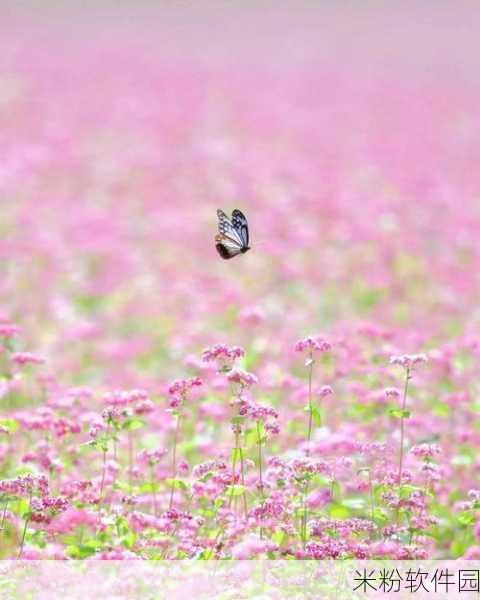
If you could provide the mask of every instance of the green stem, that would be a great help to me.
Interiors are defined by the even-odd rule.
[[[257,434],[258,454],[259,478],[259,483],[260,491],[263,501],[265,498],[263,479],[263,472],[262,461],[263,463],[262,454],[262,441],[260,429],[260,423],[258,420],[256,423]]]
[[[312,388],[313,368],[314,362],[313,358],[313,354],[311,351],[309,355],[310,362],[309,366],[308,385],[308,399],[309,417],[308,422],[307,443],[307,447],[306,451],[307,457],[310,453],[310,446],[312,430],[313,422],[312,399]]]
[[[262,438],[260,428],[260,421],[257,421],[256,424],[257,434],[258,454],[259,476],[259,485],[262,501],[265,501],[265,494],[263,480],[263,469],[262,465],[263,461],[262,452]],[[260,539],[263,539],[263,527],[260,527]]]
[[[235,447],[233,452],[232,463],[232,476],[231,491],[229,499],[228,507],[231,508],[232,503],[233,499],[234,489],[236,478],[236,474],[237,454],[239,454],[239,443],[238,439],[239,435],[235,429]]]
[[[310,455],[310,445],[313,426],[313,416],[312,393],[313,367],[314,365],[313,353],[310,351],[309,356],[308,391],[308,410],[309,416],[308,420],[307,443],[306,453],[307,457]],[[308,513],[307,498],[309,490],[309,482],[308,479],[305,483],[305,488],[303,492],[303,512],[301,520],[301,536],[303,548],[305,549],[307,538],[307,531]]]
[[[102,501],[105,481],[106,471],[106,457],[107,451],[103,450],[102,471],[102,476],[100,488],[100,502]]]
[[[407,367],[402,404],[402,413],[400,421],[400,443],[399,460],[398,481],[399,491],[400,491],[402,482],[403,468],[404,442],[405,422],[403,414],[406,408],[407,397],[408,391],[408,386],[411,375],[410,376],[410,371]]]
[[[132,433],[129,429],[128,434],[128,478],[129,492],[132,496],[133,486],[132,476],[133,462],[133,440]]]
[[[375,506],[374,495],[372,478],[370,468],[368,472],[369,480],[370,501],[371,503],[371,519],[373,523],[374,521],[374,510]]]
[[[26,534],[27,529],[30,517],[31,506],[32,492],[30,492],[28,509],[27,513],[27,517],[26,517],[22,535],[19,551],[18,556],[17,558],[20,559],[22,555]]]
[[[9,501],[8,497],[5,502],[4,509],[3,508],[2,518],[0,526],[0,531],[4,529],[6,514],[9,502]]]
[[[245,518],[247,518],[248,514],[248,510],[246,493],[245,486],[244,462],[243,448],[240,447],[239,450],[240,455],[241,471],[241,482],[243,489],[243,499]]]
[[[174,436],[173,445],[172,468],[172,484],[169,505],[169,509],[171,509],[173,505],[173,501],[174,493],[175,488],[173,482],[176,478],[176,472],[177,450],[177,446],[179,430],[181,416],[182,415],[178,414]]]
[[[150,465],[150,475],[151,489],[153,501],[153,511],[155,516],[157,516],[158,512],[158,508],[156,491],[155,486],[155,474],[153,465]]]
[[[400,422],[400,439],[399,458],[398,481],[398,489],[399,503],[400,501],[402,486],[403,467],[404,447],[404,441],[405,425],[404,412],[406,408],[409,381],[411,377],[410,370],[411,369],[407,368],[406,373],[403,396],[402,401],[402,412]],[[396,513],[396,518],[397,524],[399,520],[400,508],[398,505]]]
[[[304,550],[306,545],[307,539],[307,529],[308,515],[307,498],[309,487],[309,483],[305,481],[305,487],[302,500],[303,506],[303,513],[301,519],[301,527],[300,532],[302,544]]]

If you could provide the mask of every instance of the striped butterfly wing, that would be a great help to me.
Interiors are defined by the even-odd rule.
[[[244,248],[248,248],[249,244],[249,232],[248,223],[246,217],[240,210],[236,209],[232,213],[232,221],[231,221],[233,229],[237,232],[241,239]]]
[[[218,234],[215,238],[216,246],[217,251],[223,259],[229,259],[241,253],[241,248],[238,244],[233,242],[228,238],[222,234]]]
[[[217,214],[219,220],[218,225],[219,234],[215,238],[216,248],[220,256],[225,259],[229,259],[242,252],[243,242],[241,235],[233,226],[227,215],[222,210],[218,209]]]

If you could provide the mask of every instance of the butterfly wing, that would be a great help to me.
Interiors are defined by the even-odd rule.
[[[215,237],[216,247],[217,251],[223,259],[228,259],[232,258],[241,252],[242,247],[238,243],[234,242],[229,238],[223,234],[219,234]]]
[[[240,234],[233,226],[231,222],[227,216],[222,210],[218,209],[217,214],[219,220],[218,225],[219,234],[228,240],[233,244],[239,245],[240,249],[243,245],[243,240]]]
[[[249,247],[249,232],[248,223],[246,217],[240,210],[236,209],[232,213],[232,218],[231,222],[232,226],[236,233],[240,236],[243,247]]]
[[[249,239],[248,223],[242,212],[237,209],[233,211],[231,221],[222,210],[218,209],[217,214],[219,221],[218,225],[219,233],[215,238],[216,248],[220,256],[224,259],[229,259],[241,253],[245,253],[249,249],[248,245]]]

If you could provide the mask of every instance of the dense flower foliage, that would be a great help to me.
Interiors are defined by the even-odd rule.
[[[324,11],[309,4],[292,12],[252,13],[235,8],[185,21],[180,43],[176,12],[165,7],[155,30],[147,9],[138,7],[135,22],[99,11],[94,18],[6,13],[0,20],[0,134],[2,150],[0,173],[0,558],[388,558],[480,557],[479,429],[480,287],[480,138],[476,133],[480,86],[472,36],[454,25],[469,21],[464,8],[440,17],[433,32],[420,17],[413,24],[394,11],[400,30],[381,42],[383,11],[368,25],[354,12]],[[216,208],[241,208],[250,219],[252,252],[224,262],[215,253]],[[345,18],[368,34],[353,56],[348,53],[353,37],[343,27]],[[246,31],[254,18],[259,37],[246,44],[237,31]]]

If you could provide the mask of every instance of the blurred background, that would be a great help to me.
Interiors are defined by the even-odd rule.
[[[4,318],[21,324],[24,344],[47,357],[52,374],[71,383],[133,383],[182,369],[177,362],[211,342],[248,343],[240,315],[260,313],[263,327],[254,343],[279,355],[301,335],[315,331],[341,331],[366,320],[395,331],[399,346],[409,351],[478,329],[480,204],[478,162],[480,147],[478,112],[480,95],[477,8],[473,2],[442,3],[306,2],[285,3],[87,2],[2,2],[0,25],[0,132],[2,155],[0,166],[0,299]],[[215,252],[216,208],[229,211],[238,206],[249,218],[253,251],[231,261],[221,261]]]

